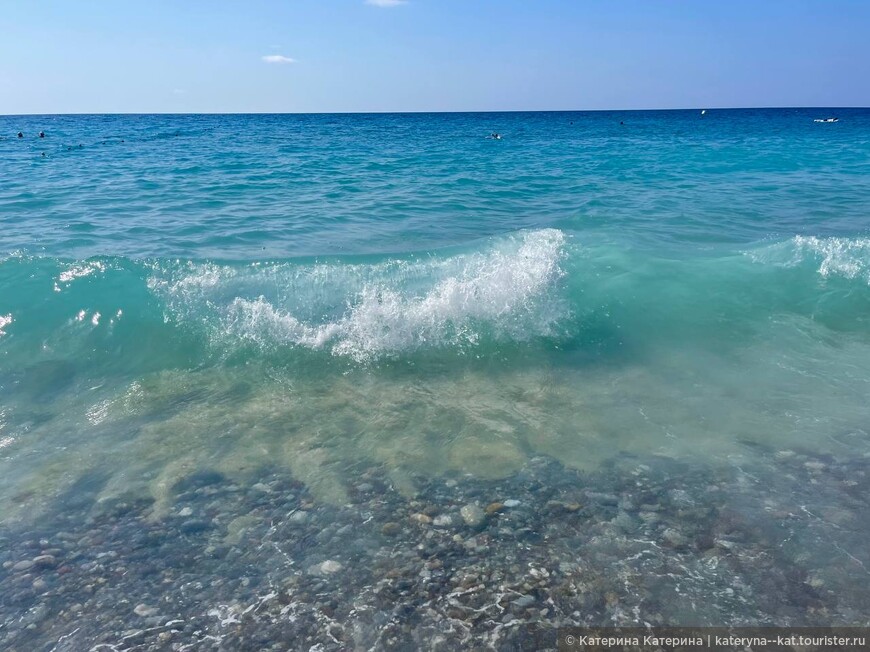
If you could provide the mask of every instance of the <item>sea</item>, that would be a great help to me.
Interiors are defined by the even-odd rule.
[[[870,109],[728,109],[668,111],[266,115],[0,115],[0,562],[0,645],[5,649],[250,649],[525,649],[554,642],[559,627],[610,624],[733,624],[870,625],[870,243]]]

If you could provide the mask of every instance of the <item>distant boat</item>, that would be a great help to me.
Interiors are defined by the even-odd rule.
[[[834,117],[829,117],[831,118],[819,119],[814,119],[814,122],[819,123],[834,123],[838,122],[838,118]]]
[[[706,110],[702,110],[701,113],[702,116],[706,114]]]

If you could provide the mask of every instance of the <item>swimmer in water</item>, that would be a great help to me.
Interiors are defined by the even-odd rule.
[[[44,131],[40,131],[38,135],[39,138],[44,138],[45,136],[45,135]]]
[[[492,139],[498,140],[502,139],[502,136],[499,134],[495,132],[493,132],[490,137]]]
[[[19,131],[17,134],[18,139],[19,138],[23,138],[23,133]]]

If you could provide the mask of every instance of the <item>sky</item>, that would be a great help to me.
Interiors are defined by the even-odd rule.
[[[834,107],[870,105],[870,2],[863,0],[431,0],[5,0],[0,10],[0,114],[41,113],[476,111],[495,110],[564,110],[794,106]]]

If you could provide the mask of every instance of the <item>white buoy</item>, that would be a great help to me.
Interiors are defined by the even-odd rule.
[[[702,110],[701,113],[701,115],[705,115],[706,114],[706,110]]]

